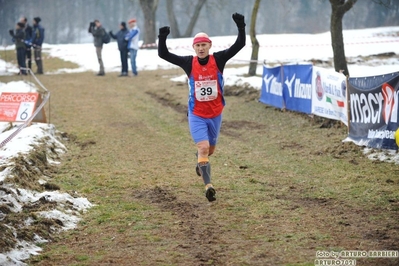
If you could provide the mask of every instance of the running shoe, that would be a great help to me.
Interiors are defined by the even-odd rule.
[[[208,187],[206,190],[205,195],[209,202],[215,201],[216,199],[216,192],[214,188],[212,187]]]

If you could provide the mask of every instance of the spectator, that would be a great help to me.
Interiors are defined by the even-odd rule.
[[[31,62],[32,54],[30,42],[30,41],[32,37],[32,27],[29,25],[26,17],[21,17],[19,22],[24,23],[25,27],[24,26],[25,36],[25,40],[27,40],[27,42],[25,42],[26,50],[26,54],[27,66],[30,70],[31,69],[31,65],[32,61]]]
[[[130,54],[131,66],[134,77],[135,76],[139,75],[138,74],[136,66],[136,60],[137,52],[139,48],[138,42],[139,40],[140,30],[137,26],[135,18],[128,20],[130,30],[128,34],[127,34],[125,38],[128,42],[128,49]]]
[[[31,44],[34,48],[34,52],[35,62],[37,66],[37,70],[36,74],[43,74],[43,65],[41,52],[42,48],[42,46],[45,36],[45,30],[39,23],[41,22],[41,18],[36,16],[33,20],[33,29],[32,33]]]
[[[19,75],[27,75],[25,58],[26,48],[24,40],[25,40],[25,33],[24,29],[25,25],[23,23],[19,22],[16,25],[16,27],[15,34],[13,29],[9,29],[9,33],[12,37],[12,41],[15,43],[15,47],[17,52],[17,57],[18,65],[20,70]]]
[[[96,52],[100,68],[98,73],[97,76],[103,76],[105,75],[104,66],[102,58],[103,37],[106,33],[104,28],[102,26],[101,22],[97,19],[93,21],[95,22],[91,22],[89,28],[89,33],[93,34],[94,40],[94,45],[96,48]]]
[[[126,28],[126,24],[125,22],[121,22],[120,26],[120,30],[114,35],[112,31],[109,32],[109,34],[112,38],[117,40],[118,46],[118,48],[120,52],[120,56],[122,68],[121,73],[118,77],[124,77],[128,76],[128,55],[127,42],[125,39],[126,34],[130,31]]]

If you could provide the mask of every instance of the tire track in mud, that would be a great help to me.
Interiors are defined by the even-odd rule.
[[[162,211],[170,212],[177,217],[177,224],[179,229],[175,238],[180,240],[176,248],[182,252],[190,255],[194,261],[194,265],[222,265],[225,257],[223,244],[227,244],[219,237],[223,235],[222,225],[218,224],[213,214],[209,209],[209,204],[198,204],[180,200],[174,195],[170,189],[156,187],[151,189],[138,191],[134,193],[136,198],[147,203],[149,202],[157,207]]]

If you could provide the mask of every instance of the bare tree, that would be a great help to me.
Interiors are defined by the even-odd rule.
[[[337,72],[343,71],[343,75],[349,75],[345,54],[343,36],[342,19],[346,12],[350,10],[357,1],[358,0],[329,0],[331,5],[332,10],[330,24],[331,39],[334,59],[334,67]]]
[[[259,47],[259,43],[256,37],[256,31],[255,31],[257,16],[260,3],[260,0],[255,0],[255,2],[252,11],[250,29],[250,36],[252,45],[252,49],[251,60],[249,66],[249,70],[248,75],[252,76],[256,75],[257,64]]]
[[[140,0],[75,0],[71,1],[39,0],[34,1],[20,0],[0,0],[0,44],[11,45],[12,41],[8,33],[9,29],[14,27],[20,16],[26,16],[31,25],[33,17],[40,16],[42,20],[42,24],[46,29],[46,35],[45,42],[53,44],[66,43],[92,42],[92,36],[87,33],[87,24],[95,19],[99,19],[107,30],[116,29],[121,21],[134,17],[141,21],[142,33],[141,39],[145,39],[145,43],[153,43],[157,30],[152,26],[171,24],[172,36],[188,36],[195,31],[205,31],[212,36],[235,35],[235,29],[226,18],[232,13],[238,11],[250,18],[255,0],[206,0],[202,6],[202,0],[151,0],[141,1],[140,7]],[[258,13],[256,28],[257,34],[264,33],[320,33],[331,29],[329,23],[322,23],[327,20],[331,19],[330,2],[326,0],[266,0],[261,2]],[[349,10],[342,21],[342,28],[347,29],[367,28],[399,25],[399,0],[369,0],[356,2],[356,7]],[[148,6],[150,15],[145,17],[141,6]],[[168,5],[174,12],[166,12]],[[273,4],[275,8],[271,8],[268,4]],[[172,31],[179,30],[177,35]],[[176,25],[171,21],[174,17]],[[341,2],[333,0],[334,4]],[[248,20],[248,35],[250,25]],[[174,13],[173,18],[169,15]],[[71,14],[67,16],[63,14]],[[198,15],[198,19],[194,18]]]
[[[167,0],[167,9],[168,19],[170,23],[171,29],[171,33],[174,38],[185,37],[190,37],[192,34],[195,25],[197,21],[202,8],[206,1],[207,0],[197,0],[196,6],[193,8],[194,12],[190,19],[185,32],[183,35],[180,32],[176,18],[173,7],[173,4],[174,0]]]
[[[173,6],[173,0],[167,0],[166,3],[167,13],[170,26],[171,33],[172,37],[177,38],[181,37],[180,36],[180,31],[178,25],[178,21],[177,23],[176,17],[174,13]]]
[[[383,6],[387,8],[388,8],[392,7],[390,6],[393,5],[393,0],[371,0],[374,2]]]
[[[140,5],[144,15],[144,21],[145,19],[144,28],[144,40],[143,45],[150,44],[152,44],[156,42],[156,29],[155,25],[156,21],[156,16],[155,16],[159,1],[160,0],[139,0]]]

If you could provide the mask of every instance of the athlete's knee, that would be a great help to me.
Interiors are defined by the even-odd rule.
[[[202,141],[197,143],[198,152],[201,157],[207,157],[209,154],[210,149],[209,142],[205,141]]]

